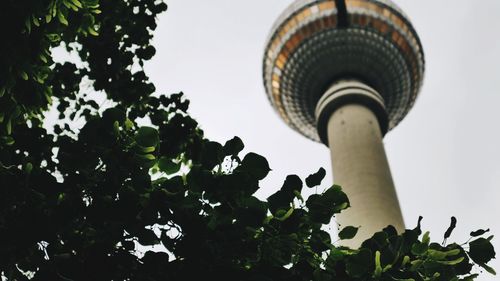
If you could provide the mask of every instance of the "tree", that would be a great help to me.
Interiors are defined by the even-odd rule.
[[[241,154],[245,144],[236,136],[223,145],[205,138],[197,123],[187,113],[189,103],[182,94],[158,95],[142,68],[144,62],[152,58],[156,50],[150,43],[158,14],[166,10],[166,4],[157,0],[100,1],[95,0],[9,0],[1,4],[0,17],[4,40],[0,48],[0,272],[3,280],[194,280],[201,277],[210,280],[473,280],[477,274],[471,274],[474,263],[493,273],[487,263],[495,256],[490,237],[484,238],[488,230],[481,230],[471,233],[471,241],[461,245],[445,243],[457,221],[453,220],[442,244],[431,243],[428,232],[422,235],[420,225],[399,235],[391,225],[377,233],[358,249],[340,248],[322,228],[336,214],[349,207],[348,199],[339,186],[333,186],[306,199],[300,195],[304,182],[296,175],[287,176],[281,189],[264,201],[253,195],[270,169],[265,158],[255,153]],[[54,63],[50,49],[61,46],[79,57],[83,63]],[[51,105],[57,105],[59,120],[50,134],[44,127],[44,114]],[[321,169],[304,180],[308,188],[319,186],[326,173]],[[340,240],[355,237],[357,228],[347,227],[340,231]],[[110,105],[104,110],[93,98],[102,93]],[[139,126],[138,119],[149,119],[150,126]],[[69,124],[79,119],[83,124],[80,129]]]

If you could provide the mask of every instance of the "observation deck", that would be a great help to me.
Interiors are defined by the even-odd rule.
[[[326,143],[326,132],[318,128],[317,105],[321,98],[335,82],[348,79],[359,81],[374,89],[380,95],[387,119],[379,125],[383,134],[397,125],[406,115],[412,107],[421,88],[425,65],[423,49],[419,37],[405,14],[393,2],[385,0],[297,0],[290,5],[274,24],[265,49],[263,68],[264,84],[269,100],[284,121],[292,128],[308,138]]]

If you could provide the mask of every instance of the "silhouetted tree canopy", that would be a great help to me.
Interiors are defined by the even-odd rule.
[[[294,175],[288,176],[280,189],[265,201],[253,196],[270,170],[267,160],[254,152],[242,155],[243,143],[237,136],[223,144],[206,139],[195,121],[187,113],[189,103],[181,93],[169,95],[157,94],[142,65],[156,54],[151,42],[158,15],[168,8],[161,0],[132,0],[110,1],[86,0],[4,0],[0,5],[0,26],[2,37],[0,48],[0,271],[2,280],[86,281],[93,280],[288,280],[473,280],[477,275],[472,266],[477,265],[494,274],[487,264],[495,255],[487,229],[473,232],[469,241],[463,244],[446,243],[457,221],[453,220],[443,243],[431,243],[428,232],[422,235],[419,221],[417,227],[399,235],[391,225],[377,233],[358,249],[340,248],[324,229],[334,215],[349,207],[348,199],[339,186],[329,187],[307,198],[302,198],[303,180]],[[59,45],[80,60],[55,63],[51,50]],[[321,169],[304,180],[308,189],[319,187],[326,173]],[[51,106],[60,114],[55,126],[48,131],[44,115]],[[347,226],[340,231],[340,239],[353,239],[358,228]],[[139,119],[151,125],[141,127]]]

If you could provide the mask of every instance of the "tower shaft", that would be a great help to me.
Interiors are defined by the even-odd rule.
[[[348,225],[361,226],[355,239],[346,241],[343,245],[357,248],[365,240],[369,238],[376,232],[389,225],[393,225],[400,232],[404,231],[404,223],[382,140],[382,135],[378,119],[371,109],[363,105],[354,103],[344,105],[335,110],[329,119],[327,127],[328,140],[331,153],[333,172],[335,183],[342,186],[350,201],[352,207],[337,216],[337,222],[343,227]]]

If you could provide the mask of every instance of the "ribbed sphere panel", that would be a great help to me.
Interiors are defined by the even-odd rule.
[[[265,52],[264,65],[264,83],[271,103],[288,125],[310,139],[319,140],[316,125],[315,107],[318,101],[331,84],[337,80],[353,78],[362,81],[377,90],[383,97],[389,120],[388,129],[395,127],[405,116],[412,106],[420,89],[424,72],[424,59],[422,47],[416,33],[404,14],[392,2],[385,0],[346,0],[347,14],[342,15],[347,19],[347,26],[339,26],[339,13],[334,1],[318,0],[300,0],[293,3],[279,19],[274,26]]]

